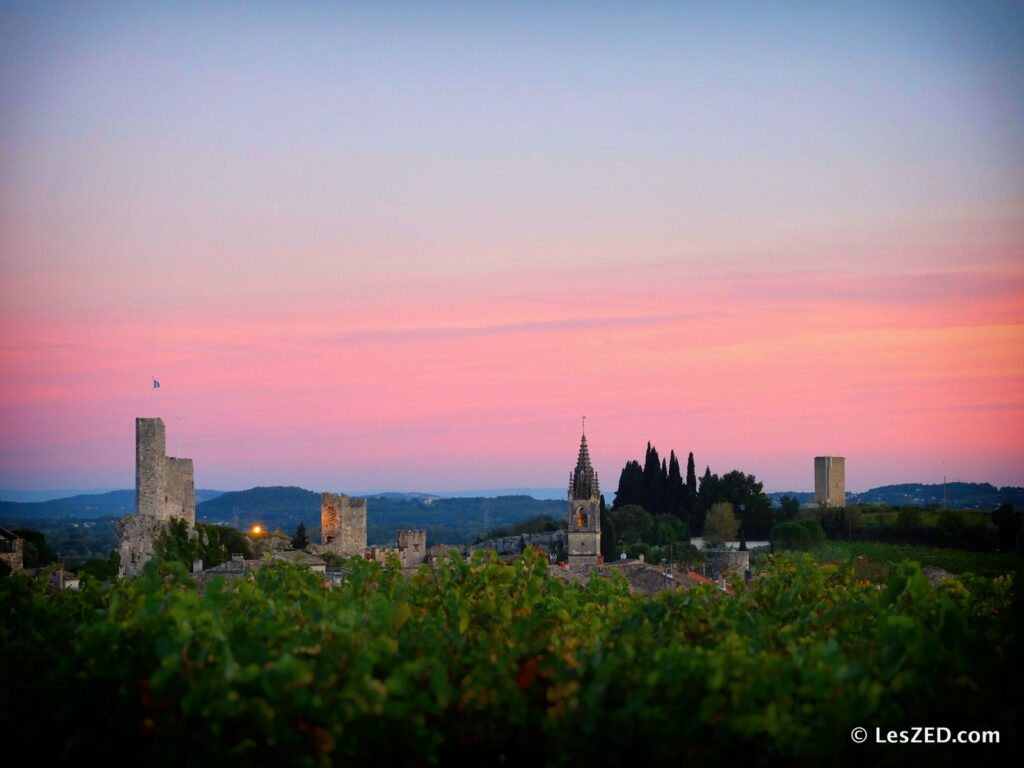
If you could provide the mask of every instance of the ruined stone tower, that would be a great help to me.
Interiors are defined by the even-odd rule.
[[[195,525],[195,512],[194,472],[192,459],[175,458],[166,456],[166,439],[165,426],[161,418],[136,418],[136,513],[165,521],[173,518],[186,520],[191,528]]]
[[[170,521],[174,519],[184,520],[189,528],[189,536],[195,538],[195,500],[193,463],[191,459],[181,459],[166,456],[166,439],[165,426],[161,418],[136,418],[136,514],[123,517],[114,522],[118,533],[121,576],[137,576],[149,560],[153,558],[155,542],[167,531]]]
[[[821,456],[814,459],[815,473],[815,502],[817,506],[837,508],[845,507],[845,457],[836,457]]]
[[[584,570],[599,563],[601,529],[600,528],[600,494],[597,474],[592,467],[585,434],[582,437],[576,466],[570,477],[568,493],[569,510],[568,533],[568,567],[573,570]]]
[[[323,493],[321,499],[321,527],[323,551],[335,553],[343,557],[364,556],[367,546],[367,500],[351,498],[342,494]]]

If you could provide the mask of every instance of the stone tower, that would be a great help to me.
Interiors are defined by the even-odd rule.
[[[576,466],[570,477],[568,493],[569,514],[568,529],[568,562],[570,570],[584,570],[599,563],[600,553],[600,505],[601,499],[597,474],[592,467],[585,434],[582,437]]]
[[[164,422],[159,418],[136,418],[136,513],[164,521],[172,519],[183,519],[193,528],[195,523],[194,469],[192,460],[175,458],[166,456],[166,434]]]
[[[323,551],[332,552],[344,557],[358,556],[364,557],[367,546],[367,500],[352,498],[342,494],[323,493],[321,499],[321,528]]]
[[[136,514],[124,516],[114,522],[119,538],[120,575],[132,577],[139,575],[147,562],[154,557],[154,545],[161,536],[167,533],[171,520],[178,519],[187,523],[190,538],[196,538],[194,472],[192,459],[166,457],[166,434],[164,422],[159,418],[136,418]]]
[[[822,507],[842,508],[846,506],[845,493],[845,457],[836,457],[820,456],[814,458],[815,476],[815,502],[817,506]]]

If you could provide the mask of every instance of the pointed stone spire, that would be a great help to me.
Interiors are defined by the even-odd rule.
[[[570,497],[576,499],[588,499],[599,495],[598,478],[592,467],[585,432],[581,438],[577,464],[570,483]]]

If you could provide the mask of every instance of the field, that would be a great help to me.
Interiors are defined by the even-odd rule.
[[[773,558],[764,577],[732,597],[710,586],[645,598],[633,597],[623,581],[594,580],[586,589],[546,577],[546,561],[531,554],[513,566],[500,566],[482,555],[469,564],[455,557],[412,578],[357,560],[345,585],[329,590],[315,574],[286,565],[263,568],[253,580],[215,581],[201,594],[176,563],[115,586],[90,584],[82,593],[45,596],[25,578],[0,579],[0,667],[6,671],[0,706],[11,750],[29,749],[42,761],[76,762],[110,755],[111,743],[145,763],[337,765],[401,762],[406,765],[504,761],[545,765],[618,764],[640,760],[724,764],[743,754],[743,763],[898,762],[903,752],[850,744],[852,726],[904,728],[917,723],[1000,730],[1004,744],[1014,741],[1021,709],[1012,684],[1020,657],[1011,578],[955,580],[933,591],[915,565],[900,565],[885,590],[857,578],[851,565],[820,564],[807,556]]]

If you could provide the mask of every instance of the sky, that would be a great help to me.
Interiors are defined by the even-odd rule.
[[[648,440],[662,452],[694,453],[698,470],[751,472],[770,490],[812,490],[814,455],[845,455],[848,491],[899,482],[969,481],[1024,486],[1024,5],[1009,3],[772,3],[187,3],[10,3],[0,5],[0,487],[14,489],[132,487],[135,417],[158,415],[167,423],[169,454],[194,458],[197,487],[227,490],[285,483],[320,490],[443,490],[564,485],[575,462],[583,414],[592,458],[609,499],[624,461],[642,457]]]

